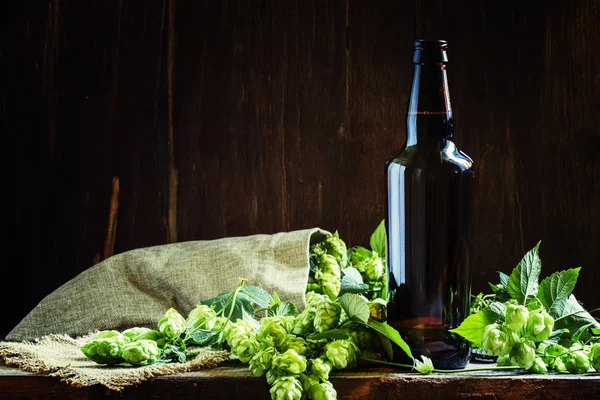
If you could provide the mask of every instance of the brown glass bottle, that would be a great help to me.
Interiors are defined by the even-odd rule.
[[[448,62],[446,41],[439,40],[433,41],[419,40],[414,43],[413,78],[407,117],[407,134],[404,148],[386,162],[387,187],[388,193],[386,226],[388,242],[387,266],[388,270],[388,323],[399,331],[415,356],[425,355],[432,359],[435,368],[442,369],[464,368],[468,363],[471,351],[469,343],[449,330],[459,325],[469,312],[471,279],[470,262],[473,190],[473,160],[458,149],[453,140],[454,120],[450,100],[446,70]],[[396,362],[406,362],[404,352],[396,347],[394,357]]]

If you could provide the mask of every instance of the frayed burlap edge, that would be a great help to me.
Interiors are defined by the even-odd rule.
[[[135,385],[156,376],[161,376],[214,367],[221,363],[233,359],[227,351],[218,351],[207,348],[203,349],[193,360],[183,363],[154,364],[149,366],[131,366],[127,364],[123,364],[116,366],[106,366],[97,364],[80,355],[80,347],[89,337],[72,338],[68,336],[52,334],[33,341],[7,342],[0,342],[0,359],[8,366],[13,366],[25,371],[58,377],[64,382],[75,387],[86,387],[96,385],[101,385],[113,391],[120,392],[127,387]],[[55,355],[57,350],[61,352],[60,356]]]

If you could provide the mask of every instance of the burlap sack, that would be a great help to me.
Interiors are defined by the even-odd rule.
[[[62,381],[74,387],[83,387],[101,385],[111,390],[120,392],[128,386],[132,386],[155,376],[166,375],[214,367],[232,358],[226,351],[215,351],[207,348],[202,350],[193,360],[183,363],[154,364],[147,366],[133,366],[126,363],[112,366],[97,364],[85,357],[79,348],[89,340],[89,336],[77,338],[73,338],[62,335],[47,335],[36,341],[6,342],[0,342],[0,358],[6,365],[18,367],[23,370],[58,377]]]
[[[137,249],[113,256],[86,270],[61,286],[45,298],[7,335],[6,340],[29,340],[51,334],[67,335],[71,337],[83,336],[95,330],[114,329],[120,330],[135,326],[155,328],[158,321],[169,307],[174,307],[185,317],[200,301],[234,289],[240,277],[247,279],[248,285],[259,286],[271,293],[275,291],[282,300],[292,301],[302,308],[304,304],[304,296],[309,270],[309,244],[322,239],[328,232],[317,228],[275,234],[226,238],[208,241],[192,241]]]

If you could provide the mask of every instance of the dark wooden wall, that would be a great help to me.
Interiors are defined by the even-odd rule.
[[[541,239],[542,274],[583,265],[576,294],[589,309],[600,306],[599,282],[600,234],[600,2],[594,0],[552,1],[284,1],[215,1],[32,0],[3,3],[1,104],[4,150],[4,184],[1,303],[3,307],[0,335],[7,333],[42,297],[99,260],[130,249],[179,241],[292,230],[317,226],[339,232],[349,245],[368,244],[369,235],[385,214],[384,161],[403,146],[405,113],[411,77],[412,41],[419,36],[449,40],[449,81],[456,118],[456,143],[477,162],[473,252],[474,291],[487,291],[487,282],[496,280],[495,270],[509,272],[525,252]]]

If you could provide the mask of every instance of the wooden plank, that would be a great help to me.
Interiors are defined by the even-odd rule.
[[[332,373],[331,379],[340,400],[379,399],[429,399],[433,398],[456,399],[476,398],[513,399],[571,399],[594,398],[600,394],[600,374],[575,375],[565,374],[536,375],[517,373],[495,372],[463,372],[459,374],[433,374],[425,376],[416,374],[400,373],[388,368],[358,368],[350,371]],[[206,398],[259,399],[269,398],[269,387],[264,378],[253,376],[246,367],[230,366],[153,378],[136,386],[125,389],[122,394],[110,393],[101,387],[75,388],[61,382],[58,378],[15,371],[11,368],[0,366],[0,399],[7,398],[35,399],[41,397],[48,399],[94,399],[114,396],[124,400],[169,398],[188,399]]]
[[[345,214],[335,221],[339,226],[341,236],[351,245],[369,246],[369,236],[385,216],[385,206],[387,199],[385,168],[385,161],[403,148],[405,137],[406,115],[412,77],[412,44],[415,39],[414,2],[380,1],[375,8],[372,2],[350,0],[348,10],[350,47],[348,53],[348,100],[346,120],[344,128],[345,134],[341,140],[344,144],[343,172],[340,179],[344,181],[340,187],[340,202]]]
[[[345,5],[343,1],[322,2],[258,2],[236,1],[232,2],[177,2],[173,24],[178,35],[173,64],[173,118],[177,168],[179,176],[179,219],[181,240],[275,232],[317,226],[339,214],[329,214],[338,196],[332,198],[334,173],[339,163],[338,153],[332,147],[343,118],[345,66]],[[323,196],[318,193],[323,186],[327,192]]]

